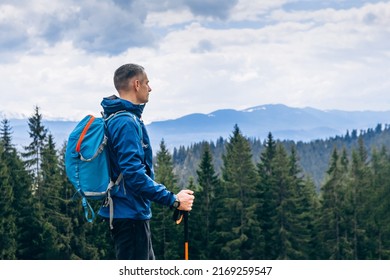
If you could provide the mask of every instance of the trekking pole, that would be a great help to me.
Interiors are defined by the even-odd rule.
[[[189,260],[189,247],[188,249],[189,242],[189,238],[188,221],[188,217],[189,213],[186,211],[185,210],[183,214],[184,224],[184,256],[185,260]]]
[[[188,245],[189,241],[188,219],[188,217],[189,213],[186,211],[181,211],[176,209],[174,212],[173,217],[173,219],[178,226],[183,220],[184,222],[184,259],[187,260],[189,259],[189,249]]]

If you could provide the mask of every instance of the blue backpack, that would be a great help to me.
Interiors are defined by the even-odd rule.
[[[76,190],[76,194],[80,195],[85,217],[88,222],[92,222],[95,218],[95,213],[88,200],[102,200],[104,206],[110,206],[110,226],[112,229],[113,207],[112,196],[118,191],[120,183],[123,177],[121,173],[114,183],[111,176],[108,152],[106,147],[108,139],[105,132],[107,127],[112,119],[119,116],[129,116],[133,118],[138,127],[138,132],[142,142],[142,129],[136,116],[128,111],[120,111],[111,115],[107,118],[99,118],[89,115],[83,118],[76,126],[69,136],[65,156],[65,169],[68,178]]]

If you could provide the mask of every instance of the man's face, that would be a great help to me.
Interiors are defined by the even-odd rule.
[[[137,93],[137,97],[139,104],[146,103],[149,101],[149,94],[151,91],[152,90],[149,85],[149,81],[146,73],[145,73],[141,76],[140,76],[138,89]]]

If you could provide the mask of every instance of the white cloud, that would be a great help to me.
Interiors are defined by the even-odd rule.
[[[116,68],[125,63],[134,62],[145,66],[153,90],[144,115],[145,122],[179,117],[185,114],[197,112],[208,113],[221,108],[231,108],[242,109],[268,103],[279,103],[299,107],[310,106],[325,109],[386,109],[390,107],[389,83],[390,45],[390,2],[363,5],[348,9],[313,9],[285,10],[284,6],[288,1],[261,1],[239,0],[236,6],[226,6],[225,12],[212,17],[210,6],[203,10],[193,11],[184,0],[175,0],[176,5],[151,1],[142,8],[149,8],[130,20],[126,18],[137,14],[129,5],[125,10],[112,2],[87,1],[81,2],[69,0],[63,4],[55,1],[45,8],[44,1],[27,1],[18,6],[0,4],[0,23],[5,23],[9,29],[0,28],[0,38],[15,38],[7,41],[16,47],[0,47],[0,93],[7,99],[0,104],[0,111],[19,112],[28,115],[32,114],[34,105],[40,105],[45,117],[78,119],[88,113],[99,114],[101,97],[113,94],[112,75]],[[145,45],[133,43],[125,36],[141,37]],[[143,5],[138,1],[133,1],[133,5]],[[230,11],[230,17],[226,17],[226,11]],[[141,28],[135,33],[136,26]],[[122,26],[121,19],[126,19]]]
[[[33,110],[33,106],[37,105],[42,108],[42,112],[49,118],[58,118],[60,117],[78,119],[81,114],[92,112],[98,96],[103,94],[107,86],[107,77],[111,71],[102,67],[103,65],[101,59],[87,55],[83,52],[79,50],[75,50],[71,44],[66,42],[44,50],[43,54],[35,56],[27,55],[20,56],[17,63],[0,65],[0,73],[4,81],[1,85],[1,92],[8,100],[6,106],[1,106],[1,111],[17,111],[26,115],[30,115]]]
[[[289,0],[264,0],[260,1],[246,0],[239,0],[237,5],[233,9],[230,17],[232,21],[250,21],[267,20],[267,14],[271,11],[275,9],[279,8]]]
[[[186,23],[190,22],[195,19],[194,18],[194,17],[190,11],[186,9],[182,9],[184,10],[178,10],[172,11],[174,10],[158,11],[149,13],[145,21],[145,25],[148,27],[154,27],[161,28],[168,27],[173,25]]]
[[[5,22],[9,21],[16,20],[20,19],[21,15],[20,11],[15,7],[11,5],[5,4],[1,6],[0,7],[0,22],[4,23]]]
[[[376,56],[371,50],[364,47],[368,37],[372,42],[381,43],[387,39],[380,26],[366,27],[363,15],[357,18],[356,14],[364,14],[359,9],[350,11],[352,15],[336,16],[340,12],[328,10],[322,13],[341,19],[336,23],[323,20],[320,24],[309,21],[285,21],[257,29],[235,29],[211,30],[203,27],[199,24],[193,24],[180,31],[170,33],[162,44],[164,50],[175,49],[175,54],[171,61],[186,61],[186,72],[180,74],[181,66],[177,65],[178,69],[175,77],[179,77],[182,88],[174,86],[171,94],[177,98],[181,93],[180,109],[187,108],[187,113],[194,109],[192,105],[204,99],[204,105],[197,110],[210,112],[215,106],[223,107],[230,103],[234,108],[264,103],[282,103],[297,106],[313,106],[326,109],[337,108],[364,109],[367,104],[364,100],[370,97],[363,93],[359,96],[356,92],[361,92],[371,83],[384,83],[383,76],[376,76],[376,67],[382,68],[385,74],[389,72],[385,67],[389,61],[380,59],[369,59]],[[201,57],[188,51],[202,40],[208,40],[216,47],[210,52],[204,53]],[[379,9],[371,6],[361,8],[361,10],[369,9],[365,13],[379,11],[384,11],[388,6]],[[389,102],[375,106],[379,109],[385,109]],[[373,36],[379,28],[379,38]]]

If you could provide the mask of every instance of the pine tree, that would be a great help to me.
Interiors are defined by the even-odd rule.
[[[10,123],[8,119],[4,118],[1,123],[2,125],[0,129],[1,141],[4,151],[5,152],[9,153],[10,151],[14,149],[14,147],[12,143],[12,129]]]
[[[16,259],[16,234],[15,213],[12,204],[14,199],[12,186],[9,181],[9,172],[7,167],[7,163],[5,157],[5,153],[3,145],[4,137],[0,143],[0,211],[1,215],[0,224],[0,260],[11,260]]]
[[[277,252],[276,259],[291,259],[300,258],[298,250],[293,246],[300,244],[301,240],[298,239],[299,235],[297,234],[301,228],[296,228],[298,225],[294,213],[297,206],[294,195],[294,191],[292,188],[292,181],[289,175],[289,160],[285,150],[281,144],[276,144],[276,150],[275,157],[273,161],[274,171],[274,178],[275,184],[273,187],[278,195],[278,199],[276,203],[277,223],[274,225],[278,233],[276,237],[276,241],[274,249]]]
[[[30,242],[29,246],[23,250],[23,254],[26,259],[47,259],[48,257],[47,253],[52,249],[50,246],[52,237],[50,232],[54,233],[55,229],[53,229],[51,225],[45,222],[46,213],[45,212],[45,206],[41,199],[39,188],[42,183],[42,174],[41,170],[42,164],[42,155],[46,140],[47,140],[47,130],[42,123],[42,116],[39,111],[39,107],[35,106],[33,115],[28,120],[29,130],[29,134],[32,141],[28,146],[24,147],[25,151],[22,155],[25,159],[25,165],[31,172],[34,183],[30,187],[30,192],[32,192],[30,212],[27,216],[29,220],[29,224],[25,226],[28,231],[23,238],[24,242]]]
[[[319,231],[320,209],[320,205],[319,196],[316,190],[316,186],[313,180],[308,176],[304,179],[304,185],[301,191],[302,196],[302,200],[303,210],[300,218],[302,219],[305,225],[309,235],[309,239],[307,242],[307,246],[305,246],[304,255],[305,253],[305,259],[313,260],[320,259],[322,255],[319,251],[320,246],[318,246],[321,242]]]
[[[16,259],[16,236],[15,211],[12,206],[14,199],[14,195],[10,175],[12,175],[9,169],[9,154],[16,151],[15,150],[12,144],[12,129],[9,120],[5,118],[1,121],[0,136],[1,136],[0,143],[0,213],[2,213],[2,218],[0,228],[0,236],[2,236],[0,248],[0,259]]]
[[[367,203],[372,195],[370,190],[371,188],[371,173],[368,164],[368,158],[367,151],[365,150],[363,141],[361,137],[359,137],[357,150],[353,149],[352,154],[351,171],[348,191],[350,200],[351,210],[351,216],[349,220],[351,224],[351,241],[353,244],[353,259],[367,259],[367,254],[366,250],[367,248],[366,243],[368,242],[367,229],[367,224],[371,219],[369,210],[370,206]]]
[[[38,188],[41,180],[40,176],[41,156],[42,152],[47,136],[47,130],[42,123],[42,116],[39,111],[39,107],[35,105],[34,113],[28,120],[29,131],[29,135],[32,141],[28,146],[24,147],[25,151],[22,155],[26,160],[25,163],[27,167],[31,168],[33,174],[34,182],[34,192]]]
[[[31,194],[32,178],[29,172],[25,170],[23,161],[18,157],[16,153],[11,153],[9,157],[10,182],[13,189],[14,195],[17,199],[13,199],[13,207],[16,212],[17,240],[17,247],[16,258],[24,260],[34,259],[35,254],[32,252],[31,241],[35,239],[36,230],[36,224],[34,223],[35,217],[33,209],[32,192]]]
[[[43,259],[68,259],[71,257],[67,254],[69,251],[69,245],[70,241],[66,234],[70,221],[61,210],[65,201],[61,196],[62,183],[60,175],[59,160],[53,137],[50,133],[47,142],[43,148],[41,154],[41,184],[35,195],[37,203],[42,206],[45,213],[42,217],[43,232],[43,236],[45,236],[44,243],[41,247],[43,251],[42,256]]]
[[[277,233],[271,241],[273,245],[273,250],[275,254],[274,258],[279,259],[307,259],[308,246],[312,240],[309,228],[311,224],[307,219],[306,211],[310,211],[306,202],[310,197],[304,197],[305,193],[301,191],[304,189],[304,183],[301,177],[301,173],[297,163],[297,158],[294,145],[292,146],[290,157],[287,153],[283,145],[279,143],[276,146],[275,155],[271,163],[273,170],[271,180],[274,184],[269,186],[277,196],[277,200],[275,201],[274,218],[275,223],[271,231]]]
[[[340,157],[336,147],[332,154],[327,173],[327,179],[321,190],[321,215],[319,228],[322,242],[322,250],[323,256],[320,258],[329,259],[352,259],[353,253],[352,244],[348,234],[348,223],[349,221],[348,210],[350,206],[346,197],[346,192],[348,181],[348,176],[345,156],[346,152],[342,152],[344,156]]]
[[[317,210],[318,212],[318,199],[315,190],[314,182],[309,179],[304,179],[302,170],[298,163],[299,161],[295,145],[292,145],[289,160],[289,174],[291,181],[292,204],[293,208],[290,209],[291,215],[294,219],[292,223],[294,229],[292,243],[292,247],[293,249],[290,255],[292,259],[311,259],[315,257],[314,253],[317,247],[318,240],[317,235],[317,231],[315,227],[315,222],[318,217]]]
[[[276,259],[278,255],[277,244],[277,240],[278,232],[276,226],[278,217],[276,211],[278,199],[278,193],[276,187],[276,183],[274,159],[276,155],[276,144],[271,133],[269,133],[266,142],[265,141],[263,151],[260,156],[260,161],[257,166],[259,177],[258,193],[261,206],[257,208],[257,215],[260,220],[261,227],[263,232],[264,240],[264,247],[259,253],[259,258],[264,259]]]
[[[78,207],[73,199],[74,192],[74,188],[69,181],[66,174],[65,164],[66,142],[65,142],[59,151],[58,174],[59,185],[62,187],[59,190],[59,199],[63,202],[59,204],[60,208],[60,212],[66,216],[69,222],[63,224],[64,236],[68,243],[68,247],[64,248],[64,253],[68,259],[77,259],[82,258],[78,254],[79,246],[71,246],[75,243],[79,245],[84,243],[77,241],[78,237],[75,233],[74,222],[78,217],[81,212],[81,207]]]
[[[390,218],[388,214],[390,210],[390,206],[388,202],[390,199],[390,158],[386,148],[382,147],[380,151],[374,148],[372,155],[373,192],[371,197],[368,199],[371,206],[371,218],[368,222],[367,228],[367,233],[370,237],[369,243],[367,246],[369,250],[367,259],[390,259]]]
[[[178,239],[178,229],[172,219],[172,211],[167,207],[155,203],[152,205],[153,217],[151,224],[153,246],[155,253],[157,259],[179,259],[181,250],[177,241]],[[173,164],[171,155],[166,147],[164,140],[162,140],[160,144],[160,149],[157,153],[156,158],[157,156],[156,162],[154,167],[156,176],[155,177],[156,181],[168,187],[172,191],[177,193],[178,189],[176,185],[176,179],[173,170]]]
[[[223,157],[222,180],[224,189],[219,192],[217,200],[221,200],[216,210],[217,216],[217,244],[220,244],[220,253],[219,258],[226,259],[242,259],[259,258],[254,255],[257,246],[261,246],[258,242],[261,235],[259,224],[255,212],[258,202],[255,198],[256,187],[258,180],[248,140],[242,135],[239,127],[235,125],[233,133],[226,147],[226,152]]]
[[[197,259],[211,259],[215,258],[213,249],[212,248],[212,231],[214,230],[215,222],[215,195],[219,188],[220,184],[218,177],[214,169],[213,162],[213,158],[211,153],[209,144],[203,144],[203,155],[197,171],[197,180],[200,188],[196,192],[196,202],[191,213],[191,220],[197,225],[194,229],[193,239],[194,249],[193,255],[195,255]]]
[[[11,199],[12,207],[15,217],[14,221],[16,228],[16,246],[15,259],[32,259],[33,254],[31,252],[31,240],[33,240],[33,232],[34,224],[31,223],[34,219],[34,214],[32,210],[32,198],[31,189],[32,183],[30,174],[26,170],[23,162],[19,156],[12,142],[12,129],[9,122],[3,119],[1,131],[1,138],[5,148],[2,154],[2,158],[8,170],[8,183],[13,193],[13,197],[18,199]]]

